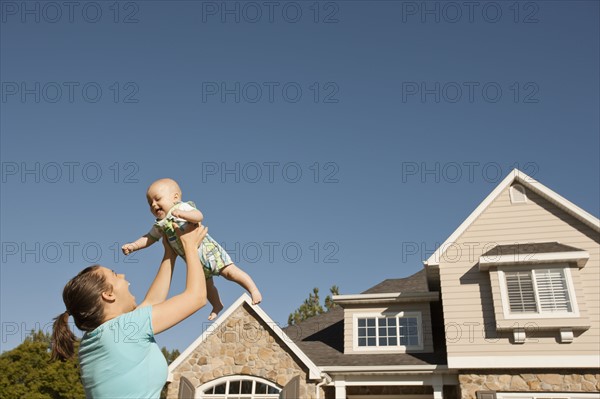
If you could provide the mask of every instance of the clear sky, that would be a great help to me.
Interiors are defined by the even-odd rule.
[[[212,236],[226,246],[237,264],[252,276],[265,296],[261,307],[281,326],[316,286],[324,296],[335,283],[343,294],[359,293],[387,278],[407,277],[422,268],[422,263],[515,166],[597,217],[599,213],[599,89],[599,3],[595,1],[425,1],[136,1],[55,2],[0,1],[1,254],[0,285],[1,351],[15,347],[33,327],[48,330],[53,317],[64,310],[60,292],[67,280],[88,264],[100,263],[125,274],[137,299],[142,299],[160,261],[162,248],[158,244],[125,260],[117,248],[147,232],[153,221],[145,200],[146,186],[155,179],[167,176],[179,180],[185,200],[193,200],[203,212]],[[157,338],[159,345],[183,350],[208,326],[209,307]],[[216,282],[226,306],[235,301],[244,290],[220,277]],[[179,261],[171,292],[183,290],[184,265]]]

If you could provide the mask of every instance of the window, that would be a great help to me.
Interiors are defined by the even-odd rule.
[[[574,309],[567,268],[534,268],[527,270],[503,271],[504,294],[505,311],[512,316],[519,315],[537,315],[544,316],[568,313],[574,313]]]
[[[279,397],[280,388],[269,382],[259,378],[234,376],[236,377],[225,377],[209,383],[199,389],[202,391],[200,398],[205,399],[275,399]]]
[[[355,349],[359,350],[380,348],[393,349],[407,348],[422,349],[421,334],[421,321],[420,314],[413,313],[389,316],[380,314],[376,315],[356,315],[355,320],[356,330]]]
[[[527,326],[554,332],[559,335],[558,342],[567,344],[573,342],[576,336],[574,330],[585,331],[592,327],[586,307],[579,308],[577,300],[582,298],[583,292],[576,292],[575,287],[581,286],[580,269],[584,267],[589,257],[589,252],[556,242],[540,242],[526,245],[519,243],[499,245],[479,257],[479,271],[489,271],[493,298],[496,327],[496,331],[512,331],[514,344],[527,342]]]

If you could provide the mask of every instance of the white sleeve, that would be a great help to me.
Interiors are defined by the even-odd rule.
[[[146,234],[150,236],[157,241],[162,237],[162,233],[158,227],[154,225],[153,225],[150,231]]]
[[[196,210],[198,209],[194,206],[193,207],[193,202],[183,202],[179,205],[178,209],[183,211],[187,211]]]

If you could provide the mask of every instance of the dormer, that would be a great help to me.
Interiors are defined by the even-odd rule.
[[[351,295],[337,295],[333,297],[334,302],[344,309],[344,354],[405,353],[426,353],[433,352],[431,302],[439,302],[439,292],[433,292],[428,290],[423,270],[407,278],[387,280],[361,294]]]

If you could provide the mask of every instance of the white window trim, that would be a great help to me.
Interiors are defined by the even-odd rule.
[[[576,298],[576,294],[572,279],[570,267],[566,264],[539,264],[541,265],[521,266],[512,266],[506,269],[498,267],[498,276],[501,293],[504,318],[507,320],[537,319],[564,318],[576,318],[580,316]],[[562,269],[565,277],[568,292],[571,303],[572,312],[533,313],[514,314],[510,312],[510,305],[508,299],[508,293],[505,272],[520,271],[530,271],[534,269]]]
[[[563,393],[557,392],[512,392],[508,393],[502,392],[496,392],[496,398],[499,399],[598,399],[600,394],[596,393],[571,393],[567,392]]]
[[[353,315],[352,336],[353,334],[353,352],[374,352],[397,353],[405,353],[409,351],[418,351],[424,349],[423,334],[422,316],[421,312],[415,311],[409,311],[407,312],[402,311],[398,312],[369,312],[357,313]],[[417,346],[402,346],[400,345],[392,347],[375,346],[373,347],[358,345],[358,318],[380,318],[382,317],[394,317],[398,318],[407,317],[413,317],[417,318],[417,325],[419,345]],[[378,326],[376,325],[376,331],[378,330]]]
[[[348,399],[431,399],[433,395],[427,394],[397,394],[393,395],[347,395]]]
[[[204,391],[213,387],[227,382],[243,380],[250,380],[254,381],[253,386],[257,383],[263,383],[275,387],[281,391],[281,388],[274,382],[259,377],[248,375],[230,375],[228,376],[224,376],[208,382],[197,387],[195,395],[196,399],[211,399],[216,398],[221,399],[226,395],[235,397],[240,396],[242,397],[251,396],[251,394],[205,394]],[[278,394],[254,394],[252,399],[260,399],[265,398],[269,399],[278,397]]]

